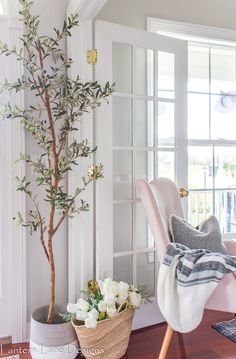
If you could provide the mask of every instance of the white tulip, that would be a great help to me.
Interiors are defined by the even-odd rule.
[[[125,282],[121,282],[123,281],[119,282],[118,287],[118,295],[122,297],[126,297],[128,296],[129,284],[128,284]]]
[[[106,278],[103,283],[103,293],[104,295],[109,293],[110,292],[110,288],[113,282],[111,278]]]
[[[90,305],[87,301],[82,298],[79,298],[77,304],[78,305],[78,309],[84,312],[85,312],[89,311],[90,307]]]
[[[107,308],[106,304],[104,300],[100,300],[102,301],[99,301],[98,306],[98,310],[101,312],[106,312]]]
[[[142,297],[140,293],[132,292],[130,292],[129,297],[130,295],[130,300],[131,304],[135,307],[139,307],[140,306],[142,301]]]
[[[104,299],[105,303],[109,306],[114,306],[116,302],[116,298],[114,294],[112,293],[108,293],[110,294],[105,294]]]
[[[94,308],[92,310],[88,312],[89,319],[90,318],[92,318],[97,320],[99,316],[99,312]]]
[[[71,313],[75,314],[78,310],[78,304],[68,303],[67,307],[67,311],[70,313]]]
[[[76,319],[78,320],[85,321],[88,317],[88,312],[85,312],[80,310],[76,312]]]
[[[110,317],[114,317],[114,315],[115,315],[117,311],[115,306],[108,306],[107,309],[107,315]]]
[[[116,297],[118,294],[118,283],[117,283],[114,281],[113,281],[110,286],[109,289],[109,293],[111,293],[115,295]]]
[[[97,325],[97,320],[93,318],[88,318],[85,320],[85,324],[86,328],[95,328]]]

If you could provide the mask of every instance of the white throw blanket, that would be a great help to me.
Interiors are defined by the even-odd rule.
[[[166,255],[163,262],[160,266],[158,280],[158,290],[157,294],[159,307],[164,317],[170,326],[175,330],[182,333],[189,332],[195,329],[200,323],[203,315],[205,304],[223,276],[228,273],[236,273],[236,257],[233,257],[221,254],[209,252],[205,250],[192,250],[178,243],[172,243],[168,246]],[[236,289],[236,278],[235,280],[235,291]]]

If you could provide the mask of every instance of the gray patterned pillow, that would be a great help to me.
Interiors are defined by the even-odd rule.
[[[170,232],[173,242],[176,242],[182,244],[191,249],[205,249],[211,252],[215,252],[225,254],[227,254],[227,250],[225,246],[222,241],[222,237],[219,224],[217,219],[215,216],[211,216],[204,221],[196,228],[192,227],[188,222],[183,219],[172,214],[169,220],[169,228]]]

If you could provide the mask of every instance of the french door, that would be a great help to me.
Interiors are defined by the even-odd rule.
[[[151,235],[142,205],[135,193],[135,181],[141,177],[149,181],[157,177],[168,177],[176,181],[178,185],[183,187],[187,185],[187,144],[186,105],[187,83],[187,43],[181,40],[173,39],[146,32],[97,20],[95,28],[95,44],[98,51],[98,61],[96,65],[96,79],[103,83],[109,80],[116,83],[116,90],[108,106],[104,104],[97,111],[95,123],[95,137],[98,148],[96,161],[104,164],[104,179],[97,184],[96,199],[97,256],[96,261],[97,277],[112,276],[116,280],[121,280],[145,287],[149,296],[153,298],[153,302],[137,311],[134,322],[134,327],[138,328],[157,323],[163,320],[157,306],[156,297],[157,273],[158,269],[157,254],[158,248]]]

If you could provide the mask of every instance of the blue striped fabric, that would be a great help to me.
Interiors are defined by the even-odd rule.
[[[223,321],[212,325],[212,328],[217,330],[220,333],[232,341],[236,343],[236,319],[233,319],[229,321]]]
[[[229,273],[236,274],[236,257],[226,255],[219,253],[215,253],[200,249],[190,249],[178,243],[170,243],[167,248],[166,255],[163,262],[160,266],[158,277],[158,301],[159,307],[164,317],[172,329],[182,333],[186,333],[195,329],[201,322],[205,306],[207,301],[225,274]]]
[[[220,253],[216,253],[210,252],[206,250],[200,249],[190,249],[183,245],[178,243],[170,243],[168,246],[166,255],[162,265],[171,266],[172,262],[178,259],[178,262],[176,268],[176,280],[178,285],[186,287],[187,286],[192,286],[200,284],[204,284],[214,282],[218,283],[226,273],[233,273],[235,276],[236,270],[236,257],[225,255]]]

